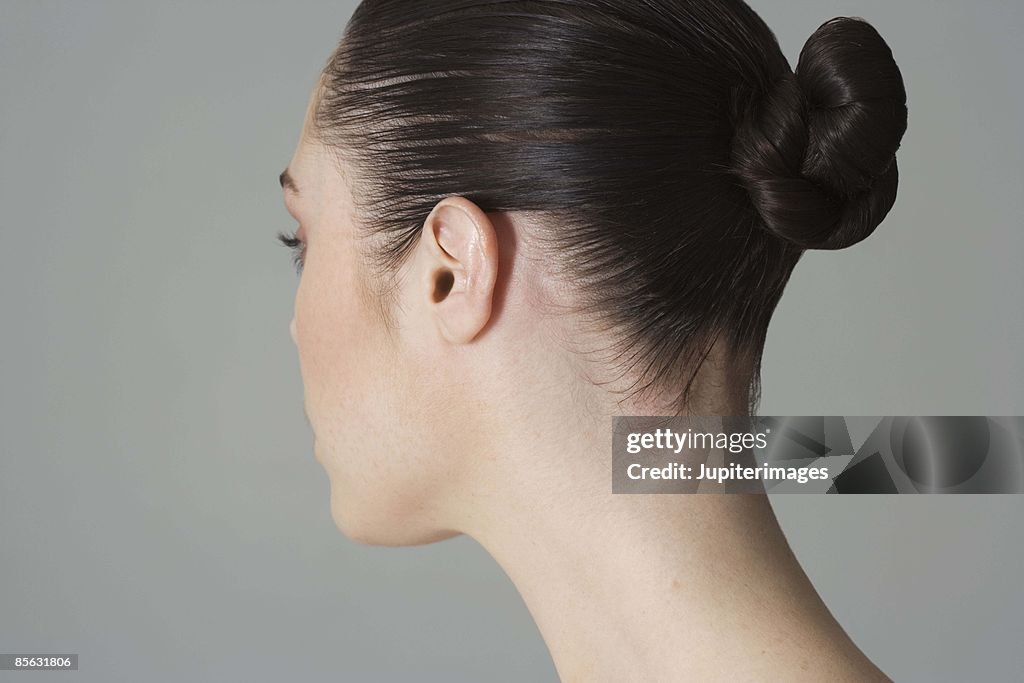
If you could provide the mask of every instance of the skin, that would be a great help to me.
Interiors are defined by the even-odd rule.
[[[608,341],[571,314],[572,289],[557,282],[532,236],[538,227],[522,217],[486,213],[464,197],[448,197],[438,202],[424,222],[415,250],[399,271],[394,330],[385,325],[374,291],[375,279],[360,251],[351,188],[352,170],[317,139],[311,118],[320,88],[314,88],[300,140],[289,166],[284,200],[307,246],[291,327],[300,360],[306,413],[314,434],[314,454],[330,478],[332,518],[346,537],[364,544],[413,546],[467,533],[488,550],[516,585],[547,643],[561,681],[885,681],[890,680],[864,656],[832,616],[789,549],[765,495],[611,495],[611,415],[666,415],[658,397],[625,399],[609,371],[579,348],[599,348]],[[715,348],[699,375],[691,414],[741,415],[750,369],[736,367],[725,349]]]

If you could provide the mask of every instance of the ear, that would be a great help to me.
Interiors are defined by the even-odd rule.
[[[447,197],[436,205],[424,223],[421,245],[423,253],[428,302],[432,317],[444,338],[454,344],[464,344],[473,340],[487,324],[491,315],[499,264],[498,246],[493,223],[476,204],[462,197]]]

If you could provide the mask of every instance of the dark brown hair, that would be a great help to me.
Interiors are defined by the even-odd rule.
[[[894,204],[897,185],[895,154],[906,128],[906,90],[889,48],[872,26],[860,19],[837,18],[823,24],[806,42],[794,73],[765,22],[741,0],[363,0],[324,71],[324,89],[316,112],[317,136],[337,148],[354,169],[357,216],[375,239],[370,259],[384,283],[409,254],[432,207],[445,196],[463,195],[488,212],[540,212],[552,229],[550,251],[561,275],[578,284],[580,307],[611,332],[613,356],[638,390],[681,387],[677,405],[684,405],[701,362],[718,339],[753,365],[749,404],[753,413],[760,395],[760,360],[769,321],[792,271],[805,249],[840,249],[868,237]]]

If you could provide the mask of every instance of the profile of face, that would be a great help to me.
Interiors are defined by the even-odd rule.
[[[711,616],[721,635],[751,622],[738,606],[727,620],[700,582],[749,591],[766,558],[784,558],[761,541],[786,547],[763,496],[615,496],[612,490],[612,416],[748,415],[771,313],[804,249],[842,249],[870,236],[896,199],[895,154],[906,126],[906,92],[888,46],[868,23],[848,17],[825,23],[808,39],[794,73],[769,28],[740,0],[726,3],[622,3],[611,17],[602,3],[580,3],[569,12],[548,2],[514,14],[475,3],[414,4],[361,2],[310,97],[299,142],[281,180],[285,205],[299,227],[286,244],[299,249],[300,275],[291,323],[316,458],[329,477],[331,516],[351,540],[378,545],[422,545],[465,532],[489,551],[519,586],[567,679],[629,678],[668,680],[691,661],[650,665],[657,649],[637,642],[635,633],[690,631],[678,615]],[[816,613],[766,601],[758,590],[748,614]],[[796,577],[779,585],[800,586],[800,568],[779,559],[769,572]],[[808,622],[800,643],[820,638],[826,611]],[[777,645],[757,637],[750,653]],[[596,641],[601,622],[614,627]]]
[[[299,143],[281,180],[286,208],[298,225],[301,268],[290,331],[298,350],[306,413],[314,435],[314,454],[330,479],[332,517],[340,530],[353,540],[387,546],[426,543],[456,535],[447,522],[469,471],[465,454],[480,451],[473,429],[463,418],[481,400],[479,387],[458,372],[474,373],[474,359],[451,360],[490,321],[497,268],[496,240],[490,217],[463,197],[449,197],[439,203],[426,221],[416,250],[401,268],[393,328],[385,322],[359,236],[345,164],[313,133],[313,116],[318,96],[318,87],[311,96]]]
[[[545,501],[570,479],[576,492],[606,490],[602,455],[611,415],[739,415],[750,410],[751,389],[771,315],[804,249],[841,249],[868,237],[894,204],[898,179],[895,155],[906,127],[906,93],[891,51],[872,26],[843,17],[823,24],[807,41],[794,74],[769,29],[741,3],[726,3],[709,26],[703,13],[665,27],[685,41],[710,41],[722,55],[694,72],[688,51],[666,51],[680,77],[669,89],[635,77],[636,68],[665,71],[647,31],[621,34],[643,65],[607,63],[609,88],[594,88],[594,71],[567,69],[538,22],[519,27],[536,46],[536,78],[504,78],[525,40],[519,31],[479,33],[465,50],[448,50],[462,25],[412,22],[423,30],[402,49],[376,39],[405,13],[362,11],[352,22],[310,97],[299,142],[282,179],[286,207],[299,225],[294,240],[303,260],[292,323],[316,457],[330,478],[332,517],[351,539],[385,545],[423,544],[463,532],[475,537],[533,491]],[[609,28],[603,19],[581,11],[571,22],[586,50]],[[678,135],[662,134],[666,103],[686,100]],[[633,7],[644,23],[666,20],[652,5]],[[808,124],[810,105],[841,118]],[[558,93],[557,106],[533,106],[539,93]],[[435,68],[457,75],[455,79],[434,79]],[[488,213],[452,188],[492,208]],[[850,92],[866,105],[851,108]]]

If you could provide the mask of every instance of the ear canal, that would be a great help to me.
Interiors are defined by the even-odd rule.
[[[436,274],[434,280],[435,285],[433,293],[433,301],[437,303],[441,302],[447,297],[454,285],[454,274],[449,270],[443,270]]]

